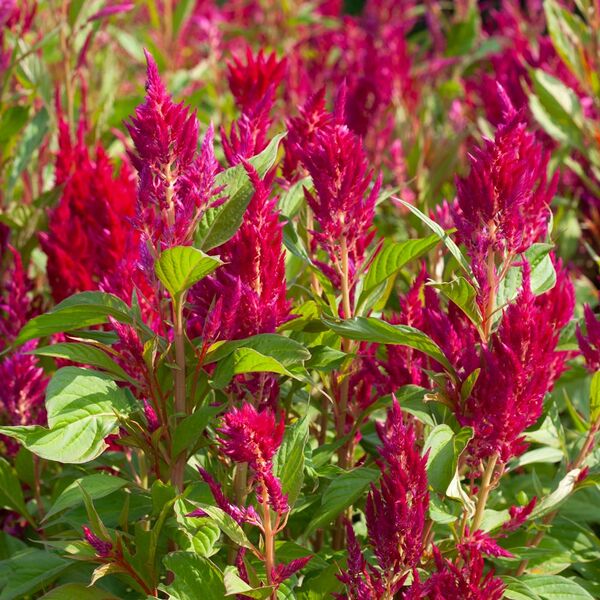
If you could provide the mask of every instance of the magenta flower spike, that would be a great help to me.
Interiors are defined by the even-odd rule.
[[[460,554],[460,559],[454,562],[450,560],[443,558],[439,550],[434,545],[434,555],[436,570],[426,582],[422,583],[419,578],[418,573],[414,571],[415,580],[403,597],[404,600],[448,600],[452,599],[471,600],[499,600],[503,598],[505,586],[504,582],[493,574],[493,570],[484,575],[484,560],[481,554],[476,550],[463,550]]]
[[[196,224],[206,208],[218,191],[214,189],[214,178],[218,168],[213,149],[213,134],[211,128],[207,131],[199,154],[197,150],[199,141],[198,120],[183,103],[175,103],[161,80],[157,66],[150,54],[146,51],[147,66],[146,101],[136,108],[135,116],[126,124],[137,151],[130,156],[139,174],[138,203],[135,225],[156,248],[160,244],[169,246],[189,243]]]
[[[228,81],[230,89],[240,110],[247,115],[253,115],[257,109],[261,110],[266,98],[268,103],[272,104],[274,91],[280,84],[285,74],[286,68],[286,58],[279,60],[274,52],[266,55],[261,48],[255,55],[249,46],[245,50],[245,62],[235,54],[231,61],[227,61],[228,71]]]
[[[378,486],[372,485],[366,503],[365,511],[369,543],[377,560],[379,569],[368,566],[357,543],[352,527],[348,523],[348,567],[338,578],[348,586],[349,598],[380,598],[384,589],[394,594],[402,587],[408,572],[418,564],[423,553],[423,535],[429,504],[428,484],[426,471],[427,455],[421,456],[416,443],[416,438],[413,428],[405,424],[399,403],[394,399],[385,423],[377,423],[377,431],[383,445],[379,449],[381,460],[378,465],[382,473]],[[372,596],[363,595],[368,591]]]
[[[556,187],[556,177],[548,183],[547,174],[549,154],[537,140],[535,135],[527,130],[528,125],[522,113],[515,110],[503,88],[498,85],[498,95],[503,105],[503,122],[497,129],[494,140],[485,139],[482,147],[476,149],[470,156],[471,170],[466,178],[457,180],[458,207],[452,207],[452,215],[461,240],[465,244],[472,259],[474,272],[481,285],[485,287],[486,279],[487,257],[491,251],[504,258],[518,254],[524,251],[545,234],[550,213],[549,207]]]
[[[273,473],[272,458],[282,442],[285,425],[283,418],[277,421],[274,413],[268,408],[260,412],[249,403],[244,403],[239,409],[233,408],[223,417],[221,426],[218,430],[220,443],[223,453],[237,463],[248,463],[249,467],[254,471],[256,479],[255,489],[258,496],[266,492],[270,507],[281,515],[289,510],[287,496],[283,494],[280,481]]]
[[[587,368],[591,373],[600,370],[600,319],[598,319],[589,305],[585,305],[584,310],[584,320],[586,328],[585,335],[580,326],[577,327],[576,335],[581,353],[583,357]]]
[[[92,532],[89,527],[83,526],[82,528],[84,533],[85,539],[96,552],[97,556],[104,558],[109,557],[112,551],[113,547],[112,543],[101,539]]]
[[[373,228],[374,210],[381,183],[380,177],[373,184],[373,173],[368,169],[366,156],[360,138],[350,131],[345,125],[338,124],[317,129],[311,137],[303,143],[300,156],[303,164],[312,178],[315,192],[305,191],[306,199],[319,225],[319,231],[314,232],[314,237],[327,253],[338,271],[341,267],[340,244],[345,243],[348,252],[350,281],[352,281],[357,270],[363,263],[365,252],[374,235]]]
[[[478,366],[481,370],[470,396],[458,411],[457,417],[462,424],[472,426],[476,435],[469,446],[475,460],[487,458],[497,452],[502,463],[522,453],[526,448],[522,435],[524,431],[538,420],[542,412],[543,399],[563,371],[567,353],[556,350],[561,330],[573,315],[574,297],[573,287],[565,270],[559,266],[556,286],[546,293],[536,296],[531,292],[528,272],[525,268],[523,288],[518,298],[505,310],[499,330],[492,336],[490,348],[482,348],[479,358],[472,354],[470,372]]]

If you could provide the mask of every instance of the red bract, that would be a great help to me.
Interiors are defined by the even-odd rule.
[[[266,56],[262,48],[255,56],[249,46],[245,51],[246,62],[236,55],[227,63],[228,69],[228,80],[230,89],[234,96],[237,104],[241,111],[247,114],[252,114],[264,101],[265,97],[272,97],[275,90],[281,82],[285,74],[286,64],[285,58],[278,60],[274,52]]]
[[[304,142],[300,152],[301,160],[311,176],[315,189],[315,193],[305,192],[306,199],[319,225],[319,231],[314,233],[314,237],[329,255],[335,267],[340,271],[342,260],[340,247],[345,246],[348,254],[350,279],[352,281],[356,272],[363,262],[366,248],[373,238],[373,223],[375,204],[380,189],[381,179],[377,180],[371,187],[373,173],[368,169],[366,156],[360,139],[343,124],[316,130],[312,138]]]
[[[283,495],[280,482],[274,475],[272,471],[272,458],[281,444],[284,431],[284,422],[283,418],[277,421],[273,412],[268,409],[259,412],[250,404],[244,403],[240,409],[234,408],[223,417],[221,426],[218,431],[220,435],[219,439],[223,453],[231,458],[234,462],[247,463],[255,473],[257,482],[256,491],[259,496],[266,492],[271,507],[280,514],[288,511],[287,497]]]
[[[260,471],[270,462],[282,441],[284,429],[284,419],[278,421],[272,411],[268,409],[259,412],[250,404],[244,403],[241,408],[233,408],[223,417],[221,426],[219,430],[221,446],[224,454],[230,457],[234,462],[247,463],[256,471]]]
[[[562,372],[567,354],[556,350],[561,329],[569,320],[572,315],[574,303],[573,287],[564,269],[557,272],[558,281],[554,288],[538,297],[531,292],[528,273],[525,268],[524,285],[518,298],[506,310],[497,333],[493,334],[490,348],[482,348],[479,358],[471,363],[473,368],[482,368],[470,396],[458,411],[459,422],[474,427],[475,436],[470,445],[473,456],[478,459],[486,458],[497,452],[503,462],[523,452],[526,447],[522,435],[525,429],[534,424],[541,415],[544,396],[552,387]],[[558,311],[559,301],[565,300]]]
[[[198,122],[195,115],[181,103],[176,104],[168,93],[159,75],[156,64],[150,54],[146,52],[147,67],[146,99],[144,103],[137,107],[135,115],[127,125],[136,149],[136,154],[132,154],[132,160],[139,174],[138,201],[135,225],[154,246],[171,246],[189,243],[196,224],[215,195],[214,180],[218,165],[214,156],[211,129],[206,134],[199,155],[197,149],[199,141]]]
[[[98,289],[101,279],[115,272],[122,258],[137,245],[137,236],[131,229],[130,221],[135,209],[135,182],[129,167],[125,162],[116,176],[114,166],[101,146],[97,144],[95,157],[91,155],[85,143],[86,125],[84,121],[80,122],[74,143],[71,138],[67,122],[62,117],[59,123],[59,150],[56,160],[56,186],[64,186],[58,204],[50,213],[48,231],[40,234],[41,244],[48,257],[47,274],[55,301],[60,301],[76,292]]]
[[[202,319],[220,323],[217,329],[213,323],[212,328],[217,330],[220,339],[238,339],[262,333],[274,333],[277,327],[289,318],[290,305],[286,297],[285,259],[282,242],[283,238],[282,224],[276,206],[276,199],[269,199],[269,189],[266,182],[260,179],[250,164],[245,161],[244,165],[255,189],[240,228],[233,238],[218,249],[219,256],[226,264],[193,290],[192,299],[197,303],[196,312]]]
[[[4,425],[26,425],[45,424],[44,396],[48,380],[36,357],[30,354],[37,346],[37,341],[30,341],[5,355],[0,362],[0,377],[3,384],[0,390],[0,423]],[[21,257],[15,249],[8,246],[12,263],[4,275],[2,282],[2,293],[0,297],[0,350],[7,350],[14,341],[20,330],[29,319],[37,315],[40,310],[37,299],[29,296],[33,287],[23,267]],[[2,437],[9,454],[15,454],[20,446],[13,439]]]
[[[584,358],[586,366],[591,373],[600,370],[600,319],[598,319],[589,305],[585,305],[584,310],[584,318],[586,329],[585,335],[579,325],[577,328],[576,334],[580,350]]]
[[[500,256],[514,255],[524,251],[545,233],[550,212],[549,207],[555,188],[555,180],[548,183],[546,174],[549,155],[531,132],[527,132],[527,124],[522,115],[514,110],[503,89],[499,87],[498,93],[504,107],[504,122],[498,127],[494,140],[485,139],[483,147],[476,149],[470,157],[471,171],[467,178],[457,180],[458,209],[453,210],[454,220],[462,241],[466,246],[473,260],[475,274],[483,285],[486,255],[490,252],[498,252]]]
[[[83,526],[84,535],[86,540],[92,547],[95,550],[97,555],[102,558],[107,558],[111,554],[113,547],[112,543],[101,539],[92,532],[87,526]]]
[[[530,516],[537,503],[537,497],[533,497],[531,501],[526,506],[510,506],[509,511],[510,519],[502,525],[502,529],[509,532],[514,531],[522,526]]]
[[[434,545],[434,555],[437,571],[424,583],[420,582],[417,572],[413,572],[416,579],[404,596],[404,600],[419,600],[423,599],[434,600],[500,600],[503,596],[505,586],[502,580],[494,576],[492,571],[484,575],[484,560],[480,553],[474,550],[462,552],[459,559],[455,562],[443,558],[438,550]]]
[[[369,541],[378,563],[380,570],[367,567],[354,538],[349,536],[349,557],[347,570],[339,577],[347,586],[351,598],[360,598],[366,589],[373,595],[364,597],[379,598],[382,589],[395,594],[403,584],[407,574],[419,563],[423,550],[423,536],[426,516],[429,504],[428,484],[426,470],[427,456],[421,456],[417,447],[414,430],[405,424],[398,402],[394,399],[385,423],[377,423],[377,431],[383,445],[379,450],[382,459],[379,465],[382,472],[379,486],[372,485],[366,504],[365,511]]]

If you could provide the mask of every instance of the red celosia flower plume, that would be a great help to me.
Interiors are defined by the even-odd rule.
[[[426,472],[427,456],[421,456],[417,446],[415,433],[412,427],[405,424],[400,406],[395,399],[385,422],[377,424],[378,434],[383,444],[380,450],[381,460],[379,464],[382,473],[379,485],[373,485],[367,499],[365,510],[369,543],[375,555],[379,569],[367,566],[353,534],[352,527],[348,526],[348,546],[349,554],[348,567],[338,578],[346,584],[350,598],[380,598],[383,589],[394,595],[402,586],[408,573],[419,563],[423,550],[423,535],[429,503],[428,485]]]
[[[350,274],[350,281],[363,262],[366,249],[373,238],[373,223],[375,204],[380,188],[381,178],[373,184],[373,173],[368,169],[366,156],[360,138],[343,125],[337,123],[317,130],[304,141],[300,150],[300,155],[302,162],[311,176],[315,190],[314,194],[306,191],[306,199],[319,225],[319,231],[314,233],[315,240],[325,249],[336,268],[340,269],[340,243],[345,244],[348,251]]]
[[[199,154],[197,150],[199,141],[198,120],[183,103],[174,103],[161,79],[156,64],[150,54],[145,52],[148,65],[145,102],[139,106],[127,126],[135,146],[136,153],[132,155],[132,160],[139,174],[138,201],[135,222],[136,226],[156,249],[159,244],[169,246],[189,243],[196,224],[215,195],[214,180],[218,165],[213,152],[212,129],[208,129]]]
[[[458,560],[454,561],[443,558],[439,550],[434,545],[434,555],[436,566],[436,570],[426,582],[422,583],[416,570],[414,572],[415,580],[407,592],[403,595],[404,600],[501,600],[504,595],[505,583],[491,571],[484,575],[484,559],[479,551],[472,549],[463,549]]]
[[[585,335],[579,325],[576,332],[580,350],[584,358],[586,366],[591,373],[600,370],[600,319],[598,319],[589,305],[585,305],[584,310],[584,318],[586,329]]]
[[[47,274],[55,301],[60,301],[76,292],[97,289],[102,279],[115,272],[121,259],[137,245],[137,235],[132,230],[130,221],[135,209],[135,182],[128,163],[122,164],[118,173],[102,147],[97,145],[94,157],[84,143],[88,125],[82,120],[79,125],[74,143],[71,138],[67,122],[61,117],[59,121],[59,149],[56,160],[56,185],[63,187],[58,205],[50,212],[48,232],[40,234],[41,244],[48,257]]]
[[[288,511],[287,498],[282,492],[280,482],[274,475],[272,469],[272,458],[282,442],[285,424],[283,419],[277,420],[274,414],[269,408],[259,412],[250,404],[244,403],[240,409],[233,408],[223,417],[221,426],[218,431],[220,435],[219,439],[223,453],[238,463],[247,463],[254,472],[258,483],[257,495],[265,489],[267,493],[271,507],[277,512],[282,513]]]
[[[572,317],[574,302],[574,290],[567,273],[559,267],[555,288],[537,297],[531,292],[528,273],[525,268],[523,288],[518,298],[505,310],[499,330],[492,336],[490,348],[482,348],[478,359],[474,355],[471,363],[472,369],[482,368],[470,396],[459,409],[457,415],[461,424],[474,427],[475,436],[470,445],[472,455],[477,459],[484,459],[498,452],[502,463],[523,452],[526,447],[522,435],[525,429],[534,424],[541,415],[544,396],[552,387],[562,372],[567,354],[556,350],[561,329]]]
[[[219,324],[217,329],[220,339],[238,339],[262,333],[274,333],[277,327],[289,318],[290,305],[286,297],[287,291],[283,245],[283,225],[279,220],[279,214],[276,208],[276,199],[269,199],[269,189],[266,182],[260,179],[249,163],[245,163],[246,170],[254,186],[255,191],[244,216],[244,220],[239,230],[230,241],[218,248],[219,255],[226,264],[196,287],[192,293],[192,299],[197,305],[196,313],[204,320],[214,318],[217,311]]]
[[[470,157],[471,171],[466,178],[457,180],[458,207],[452,209],[454,221],[462,241],[466,246],[473,261],[473,270],[481,285],[485,287],[486,275],[486,258],[490,252],[496,252],[500,257],[513,256],[524,251],[545,234],[550,213],[549,206],[555,190],[556,179],[549,183],[547,177],[549,155],[537,140],[534,134],[527,131],[528,124],[521,113],[515,111],[503,89],[499,86],[498,93],[504,107],[504,120],[497,130],[494,140],[485,139],[483,147],[476,149]]]
[[[44,396],[48,380],[36,357],[28,353],[36,348],[38,341],[30,341],[3,356],[0,362],[0,378],[3,383],[0,392],[0,425],[32,425],[45,423]],[[23,266],[21,257],[15,249],[9,246],[9,251],[2,258],[9,259],[11,263],[2,277],[0,295],[0,350],[6,350],[14,341],[18,333],[28,320],[38,314],[41,308],[36,298],[30,298],[33,287]],[[20,446],[15,440],[1,436],[9,454],[15,454]]]
[[[237,105],[244,114],[251,115],[264,103],[266,97],[270,98],[269,103],[272,102],[272,96],[284,77],[286,68],[286,62],[285,58],[278,60],[274,52],[266,56],[262,48],[255,56],[249,46],[245,51],[245,64],[239,56],[235,55],[227,62],[229,87],[236,100]]]

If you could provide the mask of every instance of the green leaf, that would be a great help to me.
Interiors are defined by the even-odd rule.
[[[304,479],[304,469],[305,457],[304,450],[308,440],[309,428],[309,417],[305,417],[287,429],[281,445],[273,459],[274,474],[280,479],[283,492],[288,495],[289,506],[293,507],[300,493]]]
[[[288,366],[292,366],[311,358],[311,354],[304,345],[292,339],[282,335],[276,334],[261,334],[242,339],[224,342],[219,342],[213,345],[207,354],[204,364],[208,364],[219,361],[230,355],[238,348],[250,348],[262,354],[276,359],[283,365]]]
[[[0,457],[0,506],[7,509],[15,511],[26,518],[30,518],[25,502],[20,481],[14,468],[4,458]]]
[[[503,578],[507,586],[504,593],[504,597],[511,600],[541,600],[541,597],[538,595],[523,581],[514,577],[506,576]]]
[[[49,121],[49,113],[43,106],[26,127],[21,140],[15,152],[12,165],[6,185],[7,193],[11,192],[21,174],[30,165],[33,154],[41,144],[48,129]]]
[[[121,380],[132,381],[131,377],[105,352],[99,348],[85,343],[57,343],[52,345],[36,348],[28,353],[38,356],[45,356],[59,358],[69,360],[78,363],[98,367],[112,374]]]
[[[525,259],[529,262],[531,270],[530,273],[530,282],[531,290],[534,295],[539,295],[551,289],[556,284],[556,272],[550,254],[554,248],[553,244],[537,243],[531,246],[524,254]],[[506,276],[500,283],[497,302],[500,307],[514,300],[517,296],[522,286],[522,268],[519,266],[511,266],[508,270]]]
[[[296,182],[288,189],[282,192],[279,197],[278,207],[284,217],[289,219],[293,218],[300,208],[304,199],[304,188],[310,188],[312,185],[312,180],[308,176]]]
[[[204,504],[194,504],[207,514],[208,518],[214,521],[222,532],[233,541],[236,545],[247,548],[252,548],[252,545],[246,536],[243,530],[235,520],[221,509],[217,507]]]
[[[522,576],[521,580],[527,587],[544,600],[593,600],[593,597],[583,588],[579,584],[565,577],[557,575],[535,576],[528,576]]]
[[[193,414],[186,417],[178,424],[174,431],[172,443],[172,453],[176,458],[182,452],[197,443],[203,432],[212,418],[218,414],[222,409],[218,406],[203,406],[197,408]]]
[[[174,600],[191,600],[199,598],[206,600],[222,600],[225,596],[225,589],[222,575],[218,569],[210,560],[189,552],[174,552],[164,557],[163,561],[167,569],[174,574],[174,580],[172,584],[162,588]]]
[[[470,266],[468,262],[457,245],[443,229],[443,228],[436,223],[417,208],[411,204],[399,198],[396,199],[403,204],[407,208],[415,215],[428,227],[435,233],[450,252],[455,258],[467,276],[468,279],[473,280]]]
[[[568,144],[584,152],[584,144],[582,130],[584,119],[583,109],[576,93],[559,80],[540,69],[534,69],[531,74],[535,95],[530,95],[530,108],[534,117],[550,136],[560,142]]]
[[[421,331],[413,327],[402,325],[394,325],[373,317],[356,317],[352,319],[337,321],[326,318],[322,319],[323,323],[333,331],[342,337],[347,339],[391,345],[404,345],[420,351],[434,359],[447,370],[450,374],[454,375],[454,369],[437,344]]]
[[[203,250],[208,251],[223,244],[231,238],[239,228],[242,222],[244,214],[254,192],[253,186],[243,165],[237,165],[217,175],[215,182],[216,187],[224,187],[224,194],[229,198],[218,207],[210,208],[205,212],[199,224],[195,238],[195,246]],[[258,155],[249,160],[261,178],[266,174],[276,161],[279,143],[286,133],[281,133],[274,137],[266,148]]]
[[[545,515],[551,512],[556,508],[570,495],[573,490],[581,469],[573,469],[567,473],[565,477],[560,481],[557,487],[554,491],[539,502],[531,513],[531,519],[536,519]]]
[[[373,260],[363,282],[363,289],[358,302],[358,308],[362,307],[377,290],[400,271],[410,261],[427,253],[439,243],[439,235],[433,235],[422,239],[413,239],[397,243],[389,241],[385,243],[383,247]]]
[[[469,54],[472,50],[478,35],[479,27],[479,11],[473,7],[469,12],[465,21],[454,23],[448,32],[446,43],[445,55],[449,57],[462,56]]]
[[[91,499],[95,500],[106,496],[118,490],[127,485],[127,481],[118,477],[104,473],[98,473],[83,477],[75,481],[63,490],[45,516],[43,521],[46,521],[56,514],[62,511],[78,505],[83,502],[81,491],[81,487],[87,492]]]
[[[163,251],[155,264],[155,273],[173,298],[177,298],[200,280],[211,273],[223,264],[218,257],[209,256],[197,249],[190,246],[176,246]]]
[[[275,358],[264,355],[254,349],[241,347],[236,349],[228,356],[223,360],[219,362],[214,372],[212,383],[216,389],[223,389],[231,380],[233,376],[246,373],[254,373],[265,372],[295,377],[284,365]]]
[[[21,600],[30,596],[55,580],[71,563],[50,552],[32,548],[28,548],[18,552],[6,560],[0,562],[0,585],[4,585],[0,594],[0,600]]]
[[[429,451],[427,466],[428,481],[434,490],[441,494],[445,494],[452,480],[457,468],[459,458],[468,443],[473,436],[473,430],[469,428],[463,428],[456,435],[448,425],[441,424],[433,428],[425,442],[424,451]]]
[[[0,432],[19,441],[29,450],[40,457],[64,463],[82,463],[91,461],[101,454],[106,448],[105,438],[118,430],[118,414],[127,414],[130,410],[129,395],[108,376],[102,373],[75,367],[65,367],[56,372],[48,385],[46,393],[46,405],[49,428],[34,426],[0,427]]]
[[[554,47],[561,58],[570,69],[582,83],[586,80],[587,65],[585,55],[585,48],[589,47],[591,30],[578,16],[575,10],[571,11],[561,6],[553,0],[544,0],[544,8],[548,30]]]
[[[591,427],[600,417],[600,370],[593,375],[591,383],[590,392],[590,415],[589,422]]]
[[[332,481],[325,491],[322,498],[321,505],[317,508],[313,517],[305,531],[306,535],[321,527],[325,526],[332,521],[346,508],[351,505],[360,497],[370,484],[374,482],[379,476],[379,470],[361,467],[352,470],[343,472]]]
[[[224,583],[226,591],[225,596],[243,595],[250,598],[265,599],[270,597],[273,591],[272,587],[253,588],[239,577],[237,573],[237,567],[228,564],[224,571]]]
[[[477,295],[476,291],[470,283],[464,278],[460,276],[451,281],[439,283],[431,282],[427,284],[437,289],[447,298],[463,311],[464,313],[478,329],[482,326],[482,316],[477,301]]]
[[[91,291],[73,295],[60,303],[50,311],[31,320],[22,328],[14,344],[20,345],[32,339],[45,337],[56,333],[60,333],[91,326],[107,323],[109,315],[123,323],[131,323],[132,319],[127,305],[114,295],[101,292]]]

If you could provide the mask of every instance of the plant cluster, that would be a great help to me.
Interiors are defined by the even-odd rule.
[[[95,600],[157,598],[344,600],[589,600],[600,597],[600,321],[597,312],[600,255],[600,6],[590,0],[504,0],[494,3],[393,0],[282,2],[275,0],[149,0],[138,2],[63,0],[0,0],[0,599]]]

